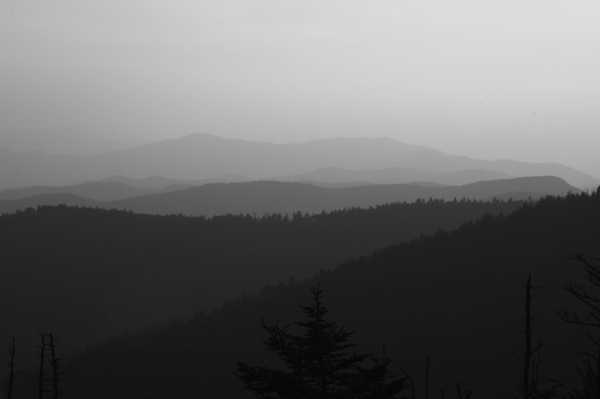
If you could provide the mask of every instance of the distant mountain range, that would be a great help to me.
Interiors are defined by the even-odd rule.
[[[69,186],[56,186],[52,187],[42,186],[37,186],[19,189],[9,189],[0,191],[0,200],[18,200],[26,198],[62,194],[85,198],[100,201],[112,201],[172,191],[188,188],[193,186],[188,184],[172,184],[162,188],[141,188],[113,181],[87,183]]]
[[[493,171],[477,169],[472,169],[446,173],[430,173],[420,170],[403,167],[393,167],[384,169],[372,170],[350,170],[331,167],[327,167],[303,174],[291,176],[287,176],[274,178],[274,180],[285,181],[298,181],[302,182],[350,184],[351,183],[376,184],[403,184],[419,182],[436,183],[442,185],[462,185],[487,180],[510,179],[509,175]]]
[[[342,188],[326,188],[311,184],[287,182],[265,181],[238,183],[212,183],[194,187],[179,183],[160,189],[149,189],[132,187],[116,182],[90,183],[59,188],[38,187],[16,190],[7,190],[0,192],[0,213],[11,213],[17,210],[40,205],[59,205],[98,207],[106,209],[124,209],[146,214],[176,214],[210,216],[228,214],[257,214],[273,213],[292,214],[298,211],[305,213],[317,213],[356,207],[364,208],[396,202],[413,202],[419,199],[442,199],[450,201],[454,199],[489,200],[494,198],[535,199],[545,195],[564,195],[570,192],[577,193],[581,191],[556,177],[528,177],[478,182],[460,186],[430,186],[415,184],[398,184],[358,186]],[[108,197],[121,197],[117,200],[106,201]]]
[[[64,128],[59,128],[55,129],[26,129],[9,131],[0,133],[0,146],[7,149],[17,152],[39,151],[47,154],[62,155],[90,155],[137,146],[151,142],[151,140],[136,138],[121,138],[109,139],[86,134],[80,131]]]
[[[600,180],[566,166],[552,163],[536,164],[504,160],[487,161],[446,154],[435,149],[403,143],[389,138],[370,139],[366,138],[340,138],[288,144],[276,144],[230,139],[199,133],[176,139],[170,139],[92,155],[82,156],[46,154],[41,152],[16,152],[7,148],[0,148],[0,184],[4,189],[39,185],[54,186],[101,180],[117,175],[140,179],[156,176],[163,176],[170,179],[200,181],[230,175],[240,175],[254,180],[269,179],[297,181],[312,180],[324,183],[347,183],[352,181],[371,183],[404,183],[413,181],[432,182],[446,185],[471,183],[484,179],[495,179],[503,177],[556,176],[579,188],[594,188],[600,185]],[[327,176],[335,180],[325,182]]]
[[[96,181],[99,182],[115,182],[134,187],[148,189],[164,189],[170,186],[197,186],[210,183],[219,183],[242,182],[252,181],[252,179],[240,175],[230,174],[211,179],[195,180],[191,180],[171,179],[160,176],[152,176],[141,179],[130,178],[125,176],[119,175]]]

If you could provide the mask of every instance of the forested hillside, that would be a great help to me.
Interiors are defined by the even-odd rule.
[[[561,380],[568,388],[580,384],[574,365],[584,359],[574,352],[587,350],[588,342],[582,338],[579,328],[565,323],[556,316],[556,308],[577,309],[576,304],[561,288],[568,280],[581,281],[582,270],[579,263],[567,260],[569,256],[580,253],[597,256],[600,249],[600,192],[557,198],[548,197],[535,204],[529,204],[507,216],[485,216],[452,232],[441,232],[388,247],[369,256],[347,261],[332,271],[323,271],[306,280],[265,288],[258,296],[229,301],[208,314],[199,311],[193,319],[175,321],[131,335],[127,335],[87,349],[68,360],[66,388],[72,398],[157,398],[186,397],[251,398],[234,374],[236,359],[254,364],[275,365],[275,355],[264,350],[265,333],[258,324],[263,317],[269,325],[281,319],[282,325],[298,320],[298,305],[310,302],[309,288],[319,283],[324,290],[324,303],[331,309],[329,317],[357,332],[354,337],[361,351],[380,352],[382,343],[386,342],[386,353],[413,375],[419,397],[423,397],[422,371],[427,355],[432,359],[430,386],[437,395],[444,386],[448,396],[458,380],[464,388],[473,388],[473,398],[506,398],[516,390],[522,365],[510,354],[523,346],[523,286],[528,274],[532,272],[534,285],[548,287],[534,292],[535,337],[544,339],[539,376],[542,384],[550,383],[549,377]],[[428,205],[416,204],[414,210]]]
[[[80,347],[128,330],[132,330],[174,317],[190,317],[198,310],[208,311],[225,300],[258,292],[264,285],[285,282],[293,275],[297,279],[309,277],[320,270],[332,268],[349,259],[367,254],[384,247],[442,229],[452,229],[469,220],[474,220],[486,213],[509,213],[521,206],[521,202],[419,201],[413,204],[391,204],[369,209],[350,209],[312,215],[296,213],[289,218],[278,214],[260,216],[229,215],[210,218],[177,216],[150,216],[121,211],[59,206],[38,208],[0,217],[0,241],[3,247],[0,286],[0,309],[4,322],[0,324],[0,335],[19,336],[22,354],[33,355],[37,330],[51,331],[61,337],[63,348]]]

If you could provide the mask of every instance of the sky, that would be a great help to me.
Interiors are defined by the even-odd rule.
[[[572,0],[443,0],[307,0],[1,0],[0,5],[0,132],[21,129],[67,128],[107,137],[177,138],[200,131],[230,138],[280,143],[335,137],[391,137],[408,143],[428,146],[453,154],[485,159],[510,159],[533,162],[560,162],[600,178],[600,2]]]

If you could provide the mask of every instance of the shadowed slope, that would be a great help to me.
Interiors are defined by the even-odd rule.
[[[566,260],[572,253],[597,253],[600,237],[600,192],[592,195],[571,195],[564,199],[547,198],[504,217],[487,216],[450,233],[444,232],[393,246],[366,257],[344,263],[332,272],[322,272],[308,281],[264,289],[258,297],[227,302],[209,315],[199,314],[192,320],[175,322],[131,336],[126,336],[93,348],[72,359],[69,390],[75,395],[86,393],[86,387],[100,385],[102,390],[89,397],[99,398],[156,395],[200,395],[224,398],[251,398],[234,375],[235,361],[242,359],[254,364],[275,365],[261,344],[264,334],[258,324],[263,317],[268,324],[280,320],[283,326],[294,321],[298,305],[307,301],[308,289],[319,281],[324,290],[331,317],[357,333],[358,350],[379,353],[381,341],[386,343],[386,353],[411,372],[421,394],[420,370],[427,355],[433,358],[431,387],[438,391],[442,386],[450,393],[458,380],[464,388],[474,388],[475,398],[502,399],[516,392],[520,365],[509,353],[522,346],[522,284],[531,272],[536,286],[560,287],[568,280],[577,279],[581,271],[578,266]],[[554,308],[563,306],[573,309],[574,303],[565,292],[552,288],[535,291],[536,336],[544,339],[540,377],[555,377],[572,387],[578,383],[574,363],[580,359],[573,351],[586,349],[577,329],[557,319]]]
[[[179,316],[191,316],[197,309],[209,310],[226,299],[259,291],[262,286],[288,280],[291,275],[301,278],[307,277],[321,269],[334,267],[344,260],[369,253],[380,248],[444,228],[451,229],[468,220],[474,220],[489,211],[493,214],[513,212],[521,203],[491,203],[430,201],[411,204],[396,204],[367,209],[357,209],[307,216],[297,213],[289,218],[276,214],[260,218],[245,216],[222,216],[209,219],[177,216],[152,216],[123,211],[64,207],[43,207],[0,217],[0,240],[3,249],[0,265],[0,312],[4,321],[0,325],[0,336],[16,336],[23,340],[23,353],[34,350],[35,345],[28,341],[38,330],[51,331],[61,337],[64,349],[81,346],[115,334]]]

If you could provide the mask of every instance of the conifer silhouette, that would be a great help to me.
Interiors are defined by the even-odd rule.
[[[376,358],[369,354],[348,353],[348,349],[356,345],[347,342],[354,333],[347,331],[344,326],[340,327],[334,322],[326,320],[325,316],[328,311],[322,304],[322,289],[318,286],[311,289],[314,299],[314,305],[301,307],[308,320],[294,323],[305,330],[302,335],[294,335],[288,332],[290,325],[281,327],[279,323],[269,326],[262,320],[261,325],[268,333],[268,338],[264,341],[268,350],[276,352],[279,358],[287,364],[287,370],[277,370],[266,367],[250,366],[246,362],[237,361],[237,376],[243,380],[246,388],[254,392],[256,397],[274,399],[302,398],[329,399],[358,398],[394,398],[405,389],[405,378],[396,377],[387,369],[392,360],[383,354],[382,358]],[[374,363],[370,366],[361,366],[366,359]]]

